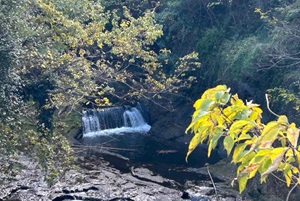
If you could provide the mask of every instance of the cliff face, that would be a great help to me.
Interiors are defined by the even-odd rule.
[[[191,139],[192,135],[185,135],[185,131],[187,127],[190,123],[192,119],[192,115],[194,111],[193,102],[188,100],[184,98],[173,99],[173,110],[170,111],[159,106],[151,103],[145,104],[148,110],[150,115],[150,119],[151,129],[149,133],[154,136],[162,139],[175,141],[187,143]]]
[[[152,127],[150,131],[150,134],[163,139],[170,140],[174,140],[184,142],[188,142],[190,138],[191,140],[192,135],[187,135],[186,136],[185,131],[187,127],[190,123],[192,114],[193,114],[193,107],[191,103],[189,103],[175,108],[174,111],[164,111],[158,108],[152,109],[150,110],[151,120],[151,125]]]

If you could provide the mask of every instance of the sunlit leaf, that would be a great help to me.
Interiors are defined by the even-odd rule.
[[[261,140],[261,136],[257,137],[258,136],[254,136],[251,140],[248,140],[244,143],[248,145],[248,144],[251,145],[251,146],[248,152],[246,153],[248,154],[254,151],[258,148],[260,140]]]
[[[280,115],[282,116],[279,116],[277,122],[280,124],[284,124],[282,125],[288,126],[288,124],[289,126],[288,119],[285,115]]]
[[[236,142],[246,140],[253,139],[251,138],[253,137],[248,134],[243,134],[239,136],[236,140]]]
[[[246,173],[242,175],[243,176],[238,177],[239,191],[241,194],[243,192],[246,187],[248,179],[248,174]]]
[[[215,98],[217,102],[219,101],[222,96],[223,96],[225,92],[223,91],[217,91],[215,94]]]
[[[236,163],[240,161],[241,157],[243,157],[246,153],[244,151],[247,145],[242,143],[243,144],[238,144],[235,148],[233,153],[233,157],[231,158],[233,158],[233,162]]]
[[[292,176],[292,172],[293,171],[289,170],[284,173],[284,178],[285,176],[287,186],[289,187],[291,183]]]
[[[225,137],[224,140],[223,145],[224,143],[224,148],[227,152],[228,157],[229,156],[234,145],[234,141],[231,136],[229,136],[229,135]]]
[[[186,162],[188,158],[188,157],[193,151],[197,146],[200,143],[207,138],[206,132],[208,128],[209,127],[201,127],[203,128],[199,129],[197,133],[195,133],[194,137],[192,139],[189,144],[188,151],[186,157]]]
[[[189,155],[190,155],[200,142],[201,140],[200,135],[201,137],[201,133],[196,133],[192,139],[189,144],[188,151],[186,157],[186,162],[187,160]]]
[[[227,92],[227,90],[228,90],[226,85],[218,85],[218,86],[206,90],[201,97],[201,99],[211,99],[215,98],[215,93],[217,93],[219,91]]]
[[[272,163],[272,159],[271,161],[270,157],[266,157],[265,160],[263,160],[258,170],[260,174],[261,174],[267,170]]]
[[[280,147],[281,148],[276,148],[272,151],[272,155],[276,156],[274,159],[272,156],[272,163],[268,168],[266,171],[261,174],[261,182],[265,182],[268,175],[274,171],[277,170],[277,169],[281,162],[288,148],[284,148]]]
[[[250,163],[250,164],[247,168],[246,166],[247,173],[249,173],[248,179],[253,178],[255,175],[260,165],[260,163]]]
[[[242,110],[236,114],[235,119],[242,120],[246,119],[251,113],[251,112],[252,111],[247,108],[246,108]]]
[[[236,132],[240,133],[242,128],[246,125],[250,123],[248,120],[237,120],[239,121],[235,121],[231,126],[229,132]]]
[[[220,137],[223,135],[223,132],[217,129],[213,134],[214,137],[210,140],[208,148],[208,157],[210,157],[211,153],[211,152],[216,146]]]
[[[218,142],[224,134],[223,144],[228,156],[233,150],[232,159],[232,163],[239,163],[237,170],[240,193],[244,190],[249,179],[254,177],[258,171],[261,176],[261,182],[265,182],[268,175],[275,171],[282,171],[286,179],[287,186],[291,184],[291,178],[299,175],[299,168],[292,165],[300,161],[300,146],[298,146],[299,130],[294,123],[289,124],[287,117],[283,115],[279,116],[277,121],[273,121],[269,122],[265,125],[261,123],[262,111],[258,106],[250,101],[245,104],[242,100],[238,98],[237,94],[230,97],[230,106],[224,106],[227,102],[230,96],[224,89],[220,89],[213,88],[206,91],[196,105],[199,110],[194,113],[193,120],[189,128],[193,127],[194,134],[200,129],[201,131],[205,126],[206,130],[201,135],[201,144],[206,138],[208,145],[208,156],[210,156],[212,151],[216,146]],[[222,98],[226,96],[226,100],[222,106],[221,102]],[[195,146],[193,144],[191,151]]]
[[[254,107],[250,106],[250,107],[252,111],[251,115],[250,113],[249,119],[255,121],[256,123],[260,123],[260,120],[262,116],[261,117],[262,111],[260,108],[256,107]]]
[[[287,132],[286,130],[287,137],[292,146],[295,148],[297,147],[299,135],[299,130],[293,122],[288,129],[287,128]]]
[[[203,111],[207,111],[215,102],[215,101],[208,99],[204,99],[199,106],[199,110]]]
[[[245,139],[249,139],[247,138],[245,138],[247,132],[255,126],[256,125],[251,122],[252,121],[245,120],[238,120],[234,122],[231,126],[229,130],[229,133],[233,133],[237,141]],[[242,136],[244,137],[239,136],[240,134],[241,133],[245,134]]]
[[[264,160],[265,162],[265,159],[269,157],[269,153],[270,154],[272,150],[260,150],[256,153],[254,152],[250,153],[252,154],[252,158],[249,163],[250,165],[248,166],[252,167],[251,171],[249,173],[249,178],[250,178],[254,177],[257,171],[263,163]]]
[[[262,137],[259,146],[261,148],[270,148],[273,142],[274,142],[278,135],[278,133],[280,130],[280,128],[278,122],[272,121],[274,122],[269,122],[264,128],[261,135]]]
[[[220,101],[219,99],[220,104],[224,105],[227,104],[231,96],[229,93],[226,93],[221,97]]]
[[[198,125],[198,126],[200,125],[196,123],[199,123],[199,119],[208,114],[210,113],[206,111],[202,111],[198,110],[194,113],[193,118],[193,119],[191,123],[187,128],[185,132],[187,133],[189,129],[190,130],[193,126],[196,128],[193,129],[195,133],[198,129],[198,127],[197,126],[195,127],[195,125]]]
[[[244,106],[244,104],[242,100],[238,98],[238,95],[236,94],[234,95],[233,95],[230,101],[232,105],[235,105]]]

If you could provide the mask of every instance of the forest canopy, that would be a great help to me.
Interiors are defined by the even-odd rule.
[[[70,163],[71,159],[71,150],[66,139],[63,135],[68,126],[62,121],[57,121],[59,116],[68,114],[77,108],[90,107],[94,108],[144,99],[151,101],[159,105],[161,100],[165,101],[170,99],[165,94],[176,93],[183,88],[188,88],[195,79],[191,72],[201,65],[198,61],[197,53],[193,52],[183,56],[173,64],[168,64],[169,49],[155,47],[155,41],[163,35],[162,26],[155,21],[153,6],[144,10],[137,16],[133,16],[130,10],[124,5],[114,6],[102,5],[100,1],[42,0],[0,1],[1,17],[1,46],[0,50],[1,58],[1,79],[0,83],[1,99],[1,131],[3,136],[0,143],[2,156],[8,159],[23,153],[38,159],[43,167],[53,176],[58,175],[58,170],[54,167],[58,164]]]

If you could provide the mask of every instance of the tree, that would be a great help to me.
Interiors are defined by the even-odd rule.
[[[283,115],[277,116],[277,120],[271,121],[266,124],[261,123],[262,111],[259,106],[251,101],[245,103],[239,98],[237,94],[233,95],[230,94],[230,89],[224,85],[220,85],[216,87],[206,90],[198,100],[194,104],[195,110],[192,120],[186,131],[190,130],[195,134],[190,142],[186,160],[199,143],[207,142],[208,146],[208,158],[211,152],[217,145],[219,140],[223,140],[224,149],[227,151],[228,156],[232,156],[232,162],[239,165],[237,171],[237,178],[239,185],[239,191],[242,192],[245,188],[248,180],[254,177],[258,173],[260,174],[261,182],[265,182],[268,176],[275,171],[280,171],[284,176],[287,186],[294,185],[291,191],[298,185],[300,185],[300,147],[298,144],[299,130],[294,123],[289,123],[287,117]]]
[[[54,87],[48,90],[50,106],[62,110],[68,107],[72,108],[77,105],[84,104],[91,104],[95,107],[109,105],[118,101],[144,98],[150,100],[162,97],[164,93],[176,92],[183,87],[188,87],[194,78],[185,76],[186,72],[199,65],[196,61],[197,56],[194,52],[182,58],[173,69],[164,69],[168,50],[158,50],[154,51],[152,47],[156,39],[163,35],[162,26],[155,22],[153,11],[148,10],[141,16],[134,18],[126,7],[117,8],[112,10],[107,10],[98,2],[83,0],[74,2],[70,0],[52,1],[36,1],[34,15],[30,20],[34,22],[35,29],[39,31],[31,35],[34,41],[26,44],[28,55],[29,65],[26,69],[24,76],[28,81],[45,79]]]
[[[31,1],[19,1],[10,0],[6,1],[0,1],[1,18],[0,29],[0,53],[1,57],[0,64],[1,71],[0,88],[0,117],[1,121],[0,126],[1,138],[0,142],[1,158],[0,168],[2,173],[6,173],[14,175],[21,167],[18,163],[18,156],[23,155],[29,156],[32,160],[37,160],[45,172],[47,176],[48,181],[52,181],[54,177],[58,175],[63,169],[57,167],[69,166],[72,159],[72,152],[66,140],[61,133],[51,132],[43,126],[42,122],[39,121],[38,116],[40,112],[37,107],[37,103],[30,101],[24,99],[24,89],[26,84],[22,78],[20,73],[26,64],[27,58],[27,52],[24,48],[25,42],[30,33],[34,32],[28,21],[28,12],[30,11]]]
[[[196,53],[189,54],[181,58],[174,67],[166,66],[169,55],[169,50],[156,48],[155,42],[162,34],[162,26],[155,22],[153,9],[142,12],[143,8],[133,16],[127,7],[119,6],[110,8],[102,5],[100,1],[44,0],[0,0],[0,37],[1,72],[0,89],[0,127],[2,136],[0,146],[2,161],[10,160],[9,164],[1,163],[1,171],[9,171],[19,155],[25,155],[38,161],[51,181],[63,171],[63,167],[69,167],[73,153],[65,136],[67,126],[61,117],[70,114],[74,108],[91,107],[99,107],[143,98],[157,103],[168,98],[165,94],[175,93],[182,88],[187,87],[193,82],[194,78],[189,73],[194,67],[199,66]]]

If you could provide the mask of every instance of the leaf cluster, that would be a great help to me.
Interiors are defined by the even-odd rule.
[[[33,33],[32,37],[35,37],[34,43],[27,43],[24,48],[29,56],[27,66],[22,73],[30,83],[33,79],[46,79],[54,84],[54,89],[49,89],[49,107],[55,107],[62,110],[66,107],[78,105],[86,103],[98,107],[112,104],[110,100],[123,100],[142,98],[150,100],[160,97],[167,93],[175,93],[180,89],[189,86],[195,80],[181,75],[199,65],[194,62],[197,58],[197,54],[193,53],[184,58],[185,63],[179,62],[175,64],[171,72],[166,73],[164,65],[169,61],[160,58],[169,53],[168,51],[154,51],[152,47],[157,39],[163,35],[162,26],[156,22],[153,11],[148,10],[137,16],[132,15],[129,8],[124,6],[110,7],[104,7],[101,3],[83,0],[76,2],[70,0],[52,1],[40,0],[35,3],[34,12],[29,16],[33,29],[39,29],[38,33]]]
[[[0,126],[1,139],[0,144],[1,158],[9,159],[23,154],[39,161],[39,165],[44,169],[51,180],[61,172],[60,166],[68,167],[72,160],[72,152],[64,134],[69,131],[72,126],[66,124],[66,116],[76,109],[84,107],[101,107],[124,101],[139,99],[164,102],[168,97],[170,93],[175,93],[182,88],[189,87],[194,80],[191,71],[200,65],[196,53],[188,54],[172,64],[172,69],[166,69],[167,59],[171,52],[165,48],[161,50],[155,47],[155,41],[163,35],[162,26],[156,22],[154,8],[147,5],[157,5],[154,1],[149,2],[143,1],[143,6],[135,9],[124,7],[137,5],[141,1],[113,1],[109,2],[84,0],[77,1],[69,0],[0,0],[0,117],[1,121]]]
[[[195,134],[190,142],[187,157],[199,144],[207,141],[208,147],[208,157],[217,145],[222,138],[224,147],[228,155],[232,155],[232,162],[239,165],[237,171],[237,179],[239,183],[239,191],[242,192],[245,188],[248,180],[252,178],[258,173],[260,174],[261,182],[265,182],[267,177],[275,171],[280,171],[283,175],[288,187],[292,183],[296,185],[300,185],[300,147],[298,144],[299,130],[294,123],[289,123],[287,117],[283,115],[279,116],[277,120],[269,122],[266,124],[261,123],[262,111],[259,106],[251,101],[245,103],[239,98],[237,94],[233,95],[230,94],[230,89],[224,85],[220,85],[216,87],[206,90],[201,97],[194,104],[195,111],[192,118],[192,121],[186,131],[190,130]]]

